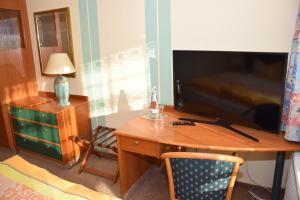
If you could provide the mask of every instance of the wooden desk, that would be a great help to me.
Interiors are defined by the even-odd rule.
[[[159,159],[161,154],[174,146],[189,147],[210,150],[234,151],[235,152],[243,151],[250,152],[277,152],[277,157],[272,192],[272,200],[279,199],[280,188],[285,156],[285,152],[294,151],[300,151],[300,144],[288,142],[279,134],[273,134],[236,125],[232,126],[259,139],[258,143],[239,135],[224,128],[212,125],[198,124],[195,126],[173,126],[172,121],[178,121],[178,117],[184,117],[196,119],[204,119],[206,118],[178,112],[172,110],[166,111],[167,117],[165,120],[157,121],[153,121],[138,117],[130,121],[116,131],[118,147],[118,156],[120,177],[121,191],[122,196],[126,193],[131,186],[139,179],[152,163],[149,157],[153,157]]]

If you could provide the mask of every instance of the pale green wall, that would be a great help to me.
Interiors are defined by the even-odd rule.
[[[131,48],[130,45],[122,46],[120,41],[120,46],[116,47],[118,43],[118,38],[115,38],[114,44],[106,44],[104,40],[102,44],[102,38],[110,39],[105,34],[105,30],[109,28],[105,24],[101,24],[101,20],[105,23],[110,21],[114,22],[109,26],[115,26],[119,31],[118,21],[112,16],[100,12],[101,6],[110,6],[117,2],[113,1],[82,0],[78,0],[79,4],[81,35],[83,61],[84,69],[83,67],[85,89],[90,99],[90,107],[92,118],[92,123],[93,127],[106,124],[105,115],[113,112],[104,112],[108,106],[107,101],[103,89],[106,82],[103,81],[107,74],[102,73],[104,69],[102,65],[109,56],[115,55],[119,53],[109,49],[113,46],[120,51],[127,51]],[[145,46],[145,55],[143,64],[148,70],[148,75],[149,83],[146,87],[148,92],[152,86],[158,87],[160,103],[167,104],[172,104],[172,87],[171,83],[172,79],[171,53],[171,39],[170,24],[171,26],[170,0],[158,1],[160,0],[145,0],[143,5],[134,9],[141,9],[144,14],[143,24],[144,28],[142,35],[146,38],[141,42],[141,46]],[[130,0],[126,2],[133,5],[135,0]],[[113,64],[105,64],[112,68]],[[134,10],[139,14],[141,10]],[[139,37],[139,33],[134,37]],[[124,36],[124,40],[129,39]],[[99,52],[102,48],[104,52]],[[112,17],[111,21],[108,17]],[[110,12],[116,12],[112,10]],[[102,17],[106,19],[101,19]],[[111,53],[106,53],[108,51]]]
[[[79,0],[80,25],[81,29],[82,52],[83,56],[84,87],[88,96],[90,100],[90,108],[92,123],[92,127],[96,127],[98,125],[105,125],[105,121],[103,111],[105,105],[103,101],[103,92],[101,87],[103,78],[102,77],[101,63],[100,61],[99,30],[98,25],[99,27],[97,4],[97,0]]]
[[[151,87],[156,86],[159,90],[159,94],[161,103],[171,105],[172,103],[172,65],[171,36],[171,13],[170,0],[159,1],[157,0],[145,0],[145,7],[146,19],[145,23],[146,29],[146,34],[148,49],[151,54],[149,58],[150,62]]]

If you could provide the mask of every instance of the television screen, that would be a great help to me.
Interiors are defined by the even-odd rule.
[[[173,50],[173,67],[174,103],[175,109],[212,118],[253,128],[274,132],[278,132],[280,126],[281,110],[283,98],[286,67],[287,63],[288,53],[252,52],[201,51],[191,51]]]

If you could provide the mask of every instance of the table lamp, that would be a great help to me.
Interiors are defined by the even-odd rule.
[[[68,74],[76,72],[76,71],[71,61],[66,53],[52,53],[49,59],[45,70],[45,74],[60,75],[55,78],[54,85],[55,94],[59,102],[59,105],[63,107],[67,106],[70,104],[69,99],[69,86],[68,79],[65,77],[61,75],[66,74]]]

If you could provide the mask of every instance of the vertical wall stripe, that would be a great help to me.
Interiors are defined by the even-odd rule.
[[[157,7],[157,1],[155,0],[145,0],[145,17],[146,23],[145,21],[146,37],[147,49],[148,53],[149,65],[150,73],[151,87],[156,86],[158,89],[158,60],[157,55],[158,57],[157,46],[158,39],[157,36]]]
[[[83,54],[83,60],[84,64],[89,63],[90,61],[90,53],[91,55],[90,48],[90,42],[89,31],[88,18],[88,14],[87,16],[88,9],[87,0],[79,0],[79,4],[80,20],[81,35]],[[88,65],[84,66],[84,68],[85,71],[89,71],[88,67],[90,66]]]
[[[162,104],[172,104],[172,65],[171,36],[171,7],[170,0],[158,0],[158,9],[159,23],[158,28],[159,26],[159,73],[160,81],[159,79],[160,85],[160,100]]]
[[[92,127],[94,128],[98,125],[104,125],[105,121],[103,112],[104,108],[101,78],[101,66],[100,57],[99,36],[97,8],[97,0],[79,0],[80,26],[81,30],[81,34],[83,54],[84,70],[85,88],[90,99],[90,107],[92,123]]]

